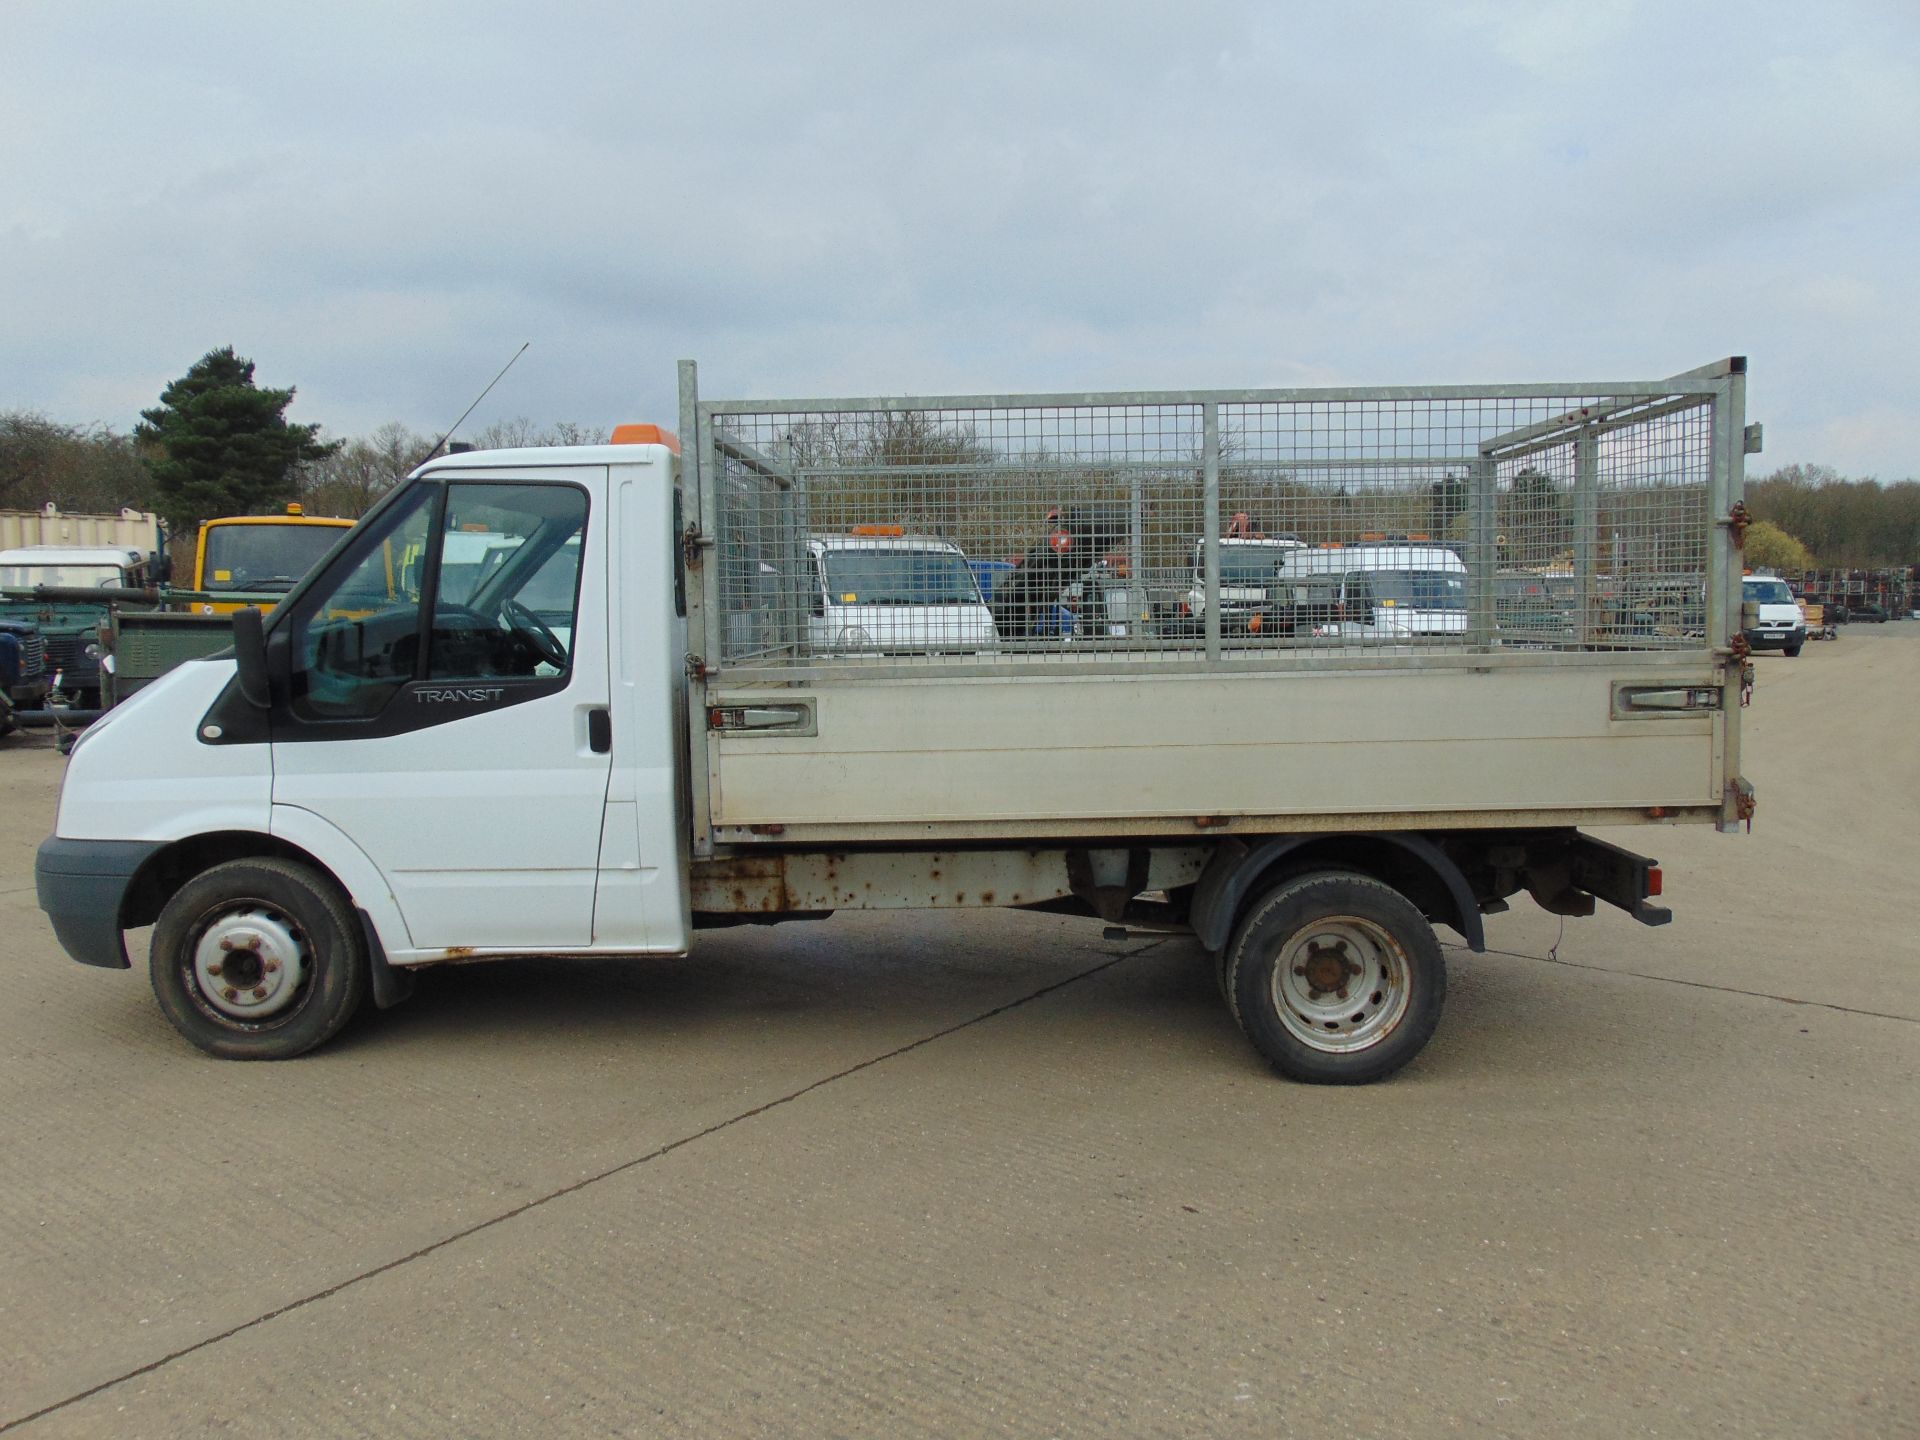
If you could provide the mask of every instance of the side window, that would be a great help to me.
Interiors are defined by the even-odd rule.
[[[571,667],[587,503],[585,493],[571,484],[416,484],[375,527],[361,534],[329,574],[302,598],[292,618],[292,712],[307,720],[368,720],[384,711],[402,687],[415,680],[557,680],[562,688]]]
[[[497,484],[455,484],[449,487],[426,678],[445,681],[562,676],[570,672],[587,501],[583,491],[567,485]]]
[[[304,597],[293,620],[294,679],[292,709],[302,719],[362,719],[380,713],[403,684],[415,678],[419,658],[420,596],[418,587],[440,487],[418,484],[386,517],[382,526],[359,537],[340,570]]]
[[[1370,577],[1366,572],[1351,572],[1346,576],[1345,598],[1350,618],[1365,620],[1370,618],[1375,603]]]

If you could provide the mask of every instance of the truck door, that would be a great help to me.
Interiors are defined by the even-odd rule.
[[[290,684],[273,717],[275,829],[296,809],[336,826],[374,862],[391,888],[415,949],[587,946],[591,937],[596,872],[609,770],[604,526],[589,524],[590,494],[605,495],[605,467],[576,467],[563,480],[499,471],[415,483],[296,599],[287,618]],[[448,536],[497,534],[499,554],[480,583],[440,583]]]

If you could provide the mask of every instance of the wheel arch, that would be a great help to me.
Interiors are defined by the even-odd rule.
[[[153,924],[170,898],[188,881],[213,866],[240,859],[275,858],[309,865],[339,886],[339,878],[315,856],[288,841],[260,831],[221,830],[176,840],[150,855],[130,879],[121,901],[119,923],[122,929],[134,929]]]
[[[1248,902],[1271,883],[1315,869],[1345,869],[1369,876],[1400,892],[1430,919],[1454,929],[1474,952],[1485,949],[1484,924],[1472,890],[1461,870],[1436,843],[1422,835],[1372,831],[1360,834],[1301,835],[1227,841],[1218,848],[1196,885],[1190,919],[1192,929],[1207,951],[1222,952]]]
[[[212,867],[235,860],[273,858],[303,864],[337,887],[357,922],[366,946],[375,1002],[385,1010],[412,994],[413,976],[390,964],[380,922],[369,909],[379,910],[390,923],[401,924],[384,884],[376,890],[351,883],[356,877],[309,849],[279,835],[243,829],[229,829],[196,835],[173,842],[149,856],[129,882],[120,906],[119,926],[123,930],[154,924],[169,899],[188,881]],[[371,871],[371,863],[356,847],[347,858]]]

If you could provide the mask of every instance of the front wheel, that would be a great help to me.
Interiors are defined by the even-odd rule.
[[[188,1040],[213,1055],[233,1059],[282,1059],[297,1056],[329,1039],[349,1020],[369,989],[367,950],[346,899],[329,879],[307,866],[277,859],[248,859],[216,865],[185,884],[164,907],[152,933],[150,977],[163,1013]]]
[[[1794,644],[1785,647],[1784,653],[1787,658],[1796,658],[1800,655],[1803,648],[1801,644]]]
[[[1229,1001],[1243,1032],[1277,1072],[1291,1079],[1319,1084],[1365,1084],[1391,1075],[1423,1049],[1437,1026],[1445,995],[1445,967],[1437,937],[1421,912],[1399,892],[1373,878],[1352,872],[1322,871],[1285,881],[1254,900],[1238,925],[1222,959]]]

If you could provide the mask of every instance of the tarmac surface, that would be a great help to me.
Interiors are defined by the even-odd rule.
[[[62,956],[34,903],[32,854],[50,827],[62,762],[44,737],[0,744],[0,1434],[54,1436],[603,1434],[663,1436],[1920,1435],[1920,733],[1920,622],[1849,628],[1795,660],[1765,655],[1743,732],[1760,808],[1750,837],[1662,827],[1603,832],[1663,862],[1674,924],[1651,931],[1612,911],[1561,925],[1523,899],[1489,922],[1490,955],[1451,950],[1449,1006],[1433,1045],[1390,1083],[1344,1091],[1275,1080],[1235,1030],[1196,947],[1182,940],[1103,941],[1097,923],[1005,913],[841,916],[819,924],[713,933],[688,961],[502,963],[428,974],[406,1006],[364,1016],[323,1051],[280,1066],[216,1062],[178,1039],[154,1005],[144,973],[85,970]]]

